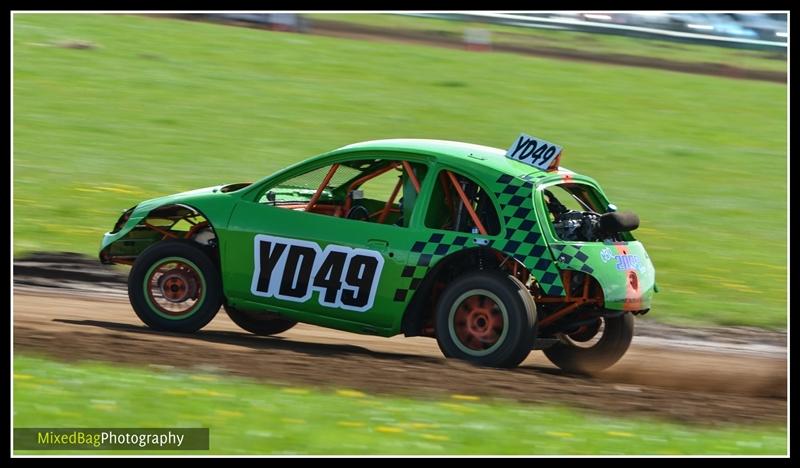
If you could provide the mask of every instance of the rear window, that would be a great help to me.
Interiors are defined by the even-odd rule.
[[[565,241],[595,242],[606,241],[617,241],[632,238],[628,232],[610,231],[602,227],[601,217],[605,214],[606,206],[602,196],[591,186],[583,184],[560,184],[550,186],[542,190],[542,200],[554,235],[559,239]],[[606,219],[613,215],[605,215]]]

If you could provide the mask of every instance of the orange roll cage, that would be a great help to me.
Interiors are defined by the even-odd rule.
[[[309,211],[315,206],[321,195],[324,189],[328,184],[332,178],[339,166],[339,164],[337,163],[332,165],[328,172],[313,196],[306,206],[305,211]]]
[[[352,199],[349,195],[345,200],[343,208],[322,206],[317,207],[317,203],[325,188],[329,183],[339,166],[339,163],[332,165],[325,177],[320,184],[309,202],[304,205],[291,205],[285,206],[285,208],[296,209],[302,209],[308,212],[321,212],[339,217],[348,212],[352,206]],[[410,163],[406,161],[390,161],[390,162],[374,171],[364,175],[351,183],[348,187],[347,191],[348,195],[354,190],[366,182],[402,165],[417,193],[419,193],[421,188],[420,183]],[[391,208],[402,184],[399,180],[389,199],[381,210],[369,215],[370,218],[379,216],[378,222],[383,223],[390,212],[395,212],[398,210]]]
[[[378,169],[371,173],[367,174],[356,180],[351,183],[348,187],[347,191],[348,195],[345,200],[344,213],[348,213],[352,205],[352,199],[349,195],[355,188],[360,186],[364,183],[385,173],[397,167],[397,162],[391,162],[383,167]]]
[[[570,286],[572,275],[572,271],[566,269],[562,274],[562,281],[565,287],[566,297],[538,297],[535,302],[542,302],[563,303],[567,305],[539,321],[539,326],[545,327],[564,316],[572,312],[582,305],[589,303],[593,303],[598,304],[602,303],[602,294],[592,297],[590,295],[590,287],[591,277],[588,275],[584,275],[582,295],[576,297],[572,295]]]
[[[416,193],[420,193],[420,184],[409,162],[404,160],[402,164],[405,170],[415,189]]]
[[[402,179],[398,179],[398,180],[389,199],[387,201],[384,207],[380,212],[380,215],[378,219],[378,223],[383,223],[388,215],[396,197],[399,191],[402,186]]]
[[[421,185],[409,161],[392,161],[384,166],[357,179],[350,184],[347,191],[348,195],[354,190],[366,182],[402,165],[414,188],[418,194],[421,189]],[[450,204],[450,192],[445,180],[449,180],[465,207],[474,224],[482,235],[487,235],[486,229],[472,206],[471,202],[464,192],[453,173],[448,170],[444,170],[445,177],[441,179],[443,183],[446,203]],[[338,168],[340,164],[333,164],[323,180],[318,187],[311,199],[305,206],[304,211],[314,211],[323,191],[330,181]],[[384,206],[379,212],[370,214],[370,218],[379,213],[378,223],[383,223],[389,213],[393,211],[392,206],[397,195],[402,186],[402,181],[398,181],[390,197]],[[352,199],[349,195],[345,200],[343,210],[333,209],[328,209],[320,211],[333,211],[332,215],[339,216],[348,212],[352,206]]]
[[[454,174],[449,171],[445,171],[451,183],[457,192],[475,225],[483,236],[488,234],[485,228],[473,208],[468,198],[459,184]]]

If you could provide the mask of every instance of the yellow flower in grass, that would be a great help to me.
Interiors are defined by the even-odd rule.
[[[410,424],[410,427],[414,429],[427,429],[436,428],[440,426],[438,424],[428,423],[423,423],[415,422]]]
[[[367,395],[362,392],[355,390],[351,390],[343,389],[336,391],[337,395],[348,397],[359,398],[365,397]]]
[[[97,189],[99,190],[112,192],[116,193],[127,194],[140,194],[144,192],[137,190],[131,190],[127,188],[107,186],[98,186]]]
[[[207,381],[211,382],[219,380],[215,377],[206,375],[194,375],[190,377],[192,380],[201,381]]]
[[[480,397],[471,395],[455,394],[454,394],[450,397],[457,400],[476,401],[480,400]]]
[[[404,432],[402,428],[389,426],[378,426],[376,429],[377,432],[388,433],[399,433]]]

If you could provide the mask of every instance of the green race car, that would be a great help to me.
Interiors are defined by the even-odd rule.
[[[145,201],[124,212],[110,233],[105,234],[99,256],[103,263],[132,264],[128,287],[130,302],[139,318],[153,329],[193,333],[210,322],[222,306],[237,325],[257,335],[278,334],[301,322],[357,333],[435,337],[444,355],[494,367],[515,367],[534,349],[542,349],[551,362],[570,372],[591,373],[607,368],[623,357],[633,337],[633,315],[648,312],[655,287],[655,271],[646,251],[631,233],[640,224],[637,215],[617,211],[594,180],[560,167],[561,147],[523,133],[507,150],[457,142],[409,139],[381,140],[352,144],[299,163],[253,183],[221,185]]]

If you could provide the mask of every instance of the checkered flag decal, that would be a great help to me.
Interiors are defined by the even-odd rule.
[[[586,263],[589,258],[587,254],[581,251],[580,246],[553,244],[552,248],[557,261],[565,265],[568,269],[580,271],[584,272],[588,274],[592,274],[594,270]]]
[[[504,241],[497,242],[494,247],[499,250],[512,256],[526,266],[537,280],[545,294],[558,296],[563,295],[564,290],[558,270],[550,255],[533,211],[532,193],[534,182],[545,175],[529,176],[522,178],[516,178],[509,175],[502,175],[497,179],[494,189],[495,195],[502,210],[500,214],[506,227],[506,233]]]
[[[405,302],[418,287],[431,267],[442,258],[449,254],[465,248],[475,246],[471,241],[469,246],[467,241],[476,236],[458,232],[450,233],[436,233],[431,235],[427,241],[417,241],[411,246],[409,259],[401,274],[401,280],[405,287],[396,289],[393,301]]]

